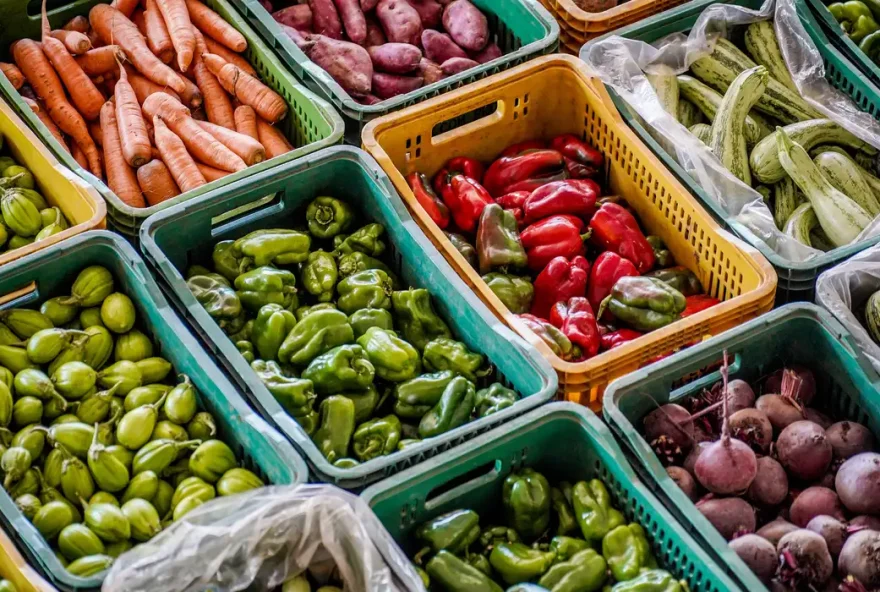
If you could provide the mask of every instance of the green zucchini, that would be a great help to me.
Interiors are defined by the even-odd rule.
[[[812,246],[811,239],[811,231],[819,225],[818,219],[810,203],[803,203],[796,208],[791,214],[785,224],[783,229],[783,233],[788,236],[807,246]]]
[[[870,216],[874,217],[880,214],[880,205],[870,187],[861,175],[858,165],[846,155],[833,151],[818,154],[813,160],[825,178],[837,189],[848,196],[863,208]]]
[[[724,92],[733,81],[742,71],[755,67],[755,62],[728,40],[719,37],[711,54],[697,60],[691,64],[691,72],[698,78],[720,92]],[[821,117],[821,115],[796,93],[792,91],[781,83],[771,78],[764,93],[755,105],[756,109],[787,124]]]
[[[758,185],[755,189],[762,197],[764,202],[767,204],[771,204],[773,194],[773,190],[769,187],[765,185]]]
[[[876,200],[880,203],[880,179],[861,166],[857,157],[854,163],[862,178],[871,190],[874,195]],[[815,159],[818,155],[827,152],[834,152],[850,158],[853,158],[848,152],[839,146],[827,145],[822,144],[810,150],[810,156]],[[859,152],[857,156],[863,153]]]
[[[779,48],[778,40],[775,33],[773,21],[767,20],[753,23],[747,27],[744,37],[744,44],[747,51],[757,63],[766,67],[773,78],[781,83],[794,92],[800,94],[792,79]]]
[[[811,244],[813,248],[826,252],[832,251],[835,248],[825,233],[820,226],[815,227],[810,234]]]
[[[821,143],[828,143],[857,148],[868,146],[864,142],[829,119],[816,119],[792,124],[782,128],[792,141],[807,150]],[[776,183],[784,177],[785,172],[779,160],[777,145],[777,134],[774,133],[760,141],[752,150],[749,159],[751,170],[757,180],[766,184]]]
[[[789,218],[794,210],[806,200],[803,196],[797,189],[797,186],[790,177],[786,176],[773,186],[774,190],[774,221],[779,229],[783,230],[786,222]]]
[[[708,146],[711,138],[712,129],[710,125],[703,123],[699,123],[690,127],[688,130],[702,142]]]
[[[678,105],[678,113],[677,118],[680,123],[687,128],[689,128],[699,123],[705,123],[706,120],[702,111],[691,102],[680,97]]]
[[[674,117],[678,117],[678,111],[679,93],[678,82],[674,73],[670,70],[659,74],[646,74],[646,77],[656,92],[659,101],[663,109]]]
[[[863,151],[860,151],[855,154],[855,161],[862,167],[869,171],[876,170],[876,154],[867,153]]]
[[[764,66],[756,66],[740,73],[729,87],[718,109],[712,128],[710,149],[727,169],[746,184],[751,186],[751,177],[747,147],[744,132],[745,119],[749,111],[763,93],[769,79],[769,72]]]
[[[871,337],[876,343],[880,344],[880,290],[870,296],[867,301],[865,307],[865,327]]]
[[[711,121],[715,119],[717,111],[723,99],[722,95],[700,81],[690,76],[680,75],[678,79],[681,96],[693,104]],[[773,129],[764,123],[752,112],[746,117],[744,131],[747,143],[752,146],[771,133]]]

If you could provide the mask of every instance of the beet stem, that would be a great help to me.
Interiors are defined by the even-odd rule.
[[[722,379],[722,433],[721,438],[724,446],[730,446],[730,436],[728,416],[728,384],[729,374],[728,353],[726,349],[723,352],[723,363],[720,371]]]

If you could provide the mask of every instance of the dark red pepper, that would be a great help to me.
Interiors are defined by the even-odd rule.
[[[515,192],[524,191],[531,193],[537,189],[547,184],[559,181],[563,181],[569,178],[569,174],[564,170],[551,175],[527,179],[513,184],[508,187],[508,192]]]
[[[607,251],[611,251],[634,263],[640,273],[646,273],[653,268],[655,261],[653,249],[640,229],[638,223],[631,213],[616,203],[606,203],[599,208],[592,218],[589,225],[592,231],[592,239],[595,244]]]
[[[564,156],[565,169],[572,179],[586,179],[595,176],[596,172],[591,167],[575,162],[574,160]]]
[[[552,259],[540,273],[533,283],[534,287],[534,294],[530,314],[548,320],[552,306],[561,301],[565,302],[574,297],[584,295],[590,270],[589,262],[583,256],[576,256],[571,259],[559,256]]]
[[[533,191],[523,205],[524,219],[526,224],[557,214],[571,214],[587,220],[596,212],[596,201],[601,191],[599,185],[590,180],[570,179],[563,181],[558,181],[544,185]]]
[[[546,142],[539,140],[531,140],[511,145],[502,152],[501,157],[510,157],[537,150],[543,150],[547,148]]]
[[[561,330],[570,340],[574,344],[580,346],[584,360],[597,355],[600,345],[600,338],[598,326],[592,308],[585,297],[573,297],[566,301],[557,302],[551,310],[549,319],[552,324]]]
[[[585,248],[583,242],[588,236],[580,234],[584,226],[583,221],[574,216],[564,215],[556,215],[542,220],[531,225],[521,232],[520,239],[528,254],[529,268],[536,272],[542,271],[553,258],[561,256],[569,259],[585,255]]]
[[[474,180],[463,175],[452,176],[449,197],[445,201],[451,212],[454,221],[457,227],[466,232],[472,232],[476,229],[477,223],[485,206],[494,203],[494,201],[484,187]]]
[[[484,165],[479,161],[475,159],[467,157],[455,157],[448,162],[445,168],[449,171],[449,175],[453,176],[457,174],[462,174],[475,180],[482,184],[485,171]]]
[[[639,338],[643,335],[643,333],[630,329],[625,328],[603,334],[600,339],[600,346],[603,351],[607,351]]]
[[[531,194],[526,191],[518,191],[503,195],[494,201],[500,205],[507,211],[513,213],[521,229],[522,228],[524,219],[523,205],[525,201]]]
[[[567,159],[566,168],[573,177],[578,178],[595,175],[602,169],[604,161],[602,153],[590,146],[585,142],[573,135],[568,134],[554,138],[551,142],[550,147],[558,151]]]
[[[449,209],[437,195],[430,185],[426,176],[421,173],[412,173],[406,178],[417,200],[435,223],[442,229],[447,228],[450,220]]]
[[[722,301],[705,294],[700,294],[686,297],[686,305],[685,309],[681,314],[682,318],[690,316],[719,304]]]
[[[632,277],[640,275],[633,263],[610,251],[606,251],[598,256],[595,260],[591,271],[587,293],[587,299],[594,310],[598,310],[601,303],[610,293],[615,283],[622,277],[628,276]]]
[[[540,177],[546,177],[564,171],[564,163],[562,154],[554,150],[537,150],[529,153],[508,157],[502,157],[491,164],[483,179],[484,185],[491,195],[498,196],[517,190],[511,187],[521,182]]]

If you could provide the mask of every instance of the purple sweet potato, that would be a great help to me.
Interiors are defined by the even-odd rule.
[[[420,60],[418,68],[419,74],[424,80],[425,85],[428,85],[443,79],[445,76],[439,65],[424,57]]]
[[[312,31],[313,18],[312,11],[308,4],[296,4],[272,13],[272,17],[278,22],[298,30]]]
[[[387,43],[387,39],[379,23],[371,16],[366,16],[367,36],[365,44],[367,47],[380,46]]]
[[[779,540],[785,535],[798,529],[798,527],[784,519],[778,518],[762,526],[756,533],[759,536],[766,539],[775,546],[778,545]]]
[[[777,552],[786,559],[780,562],[776,574],[779,579],[785,581],[791,581],[795,576],[801,580],[803,589],[819,588],[828,580],[833,571],[833,562],[825,541],[822,536],[812,531],[804,529],[799,529],[783,536],[777,546]]]
[[[373,65],[369,54],[365,48],[350,42],[332,39],[322,35],[311,35],[306,50],[308,57],[329,74],[348,92],[355,95],[365,95],[370,93],[373,74]]]
[[[784,469],[776,460],[767,456],[757,458],[757,470],[755,478],[752,482],[746,494],[749,500],[760,506],[768,507],[777,505],[785,499],[789,492],[788,479]]]
[[[836,474],[835,488],[845,507],[850,511],[856,514],[863,514],[880,515],[880,454],[869,452],[865,452],[852,457],[844,462]]]
[[[774,574],[778,561],[775,546],[765,539],[755,534],[746,534],[730,541],[729,545],[746,564],[763,582],[768,583]]]
[[[475,67],[479,66],[479,63],[468,58],[450,58],[441,64],[441,69],[448,77],[465,71]]]
[[[814,422],[804,420],[792,423],[781,432],[775,444],[778,458],[783,467],[794,477],[807,482],[820,479],[827,471],[832,459],[832,450],[824,429]]]
[[[455,0],[445,8],[442,20],[444,28],[458,45],[466,50],[473,51],[480,51],[485,47],[489,39],[488,20],[482,12],[468,0]]]
[[[422,29],[421,19],[418,12],[405,0],[380,0],[376,9],[376,15],[388,40],[392,42],[407,43],[414,45],[419,45]]]
[[[381,99],[387,99],[414,91],[424,85],[424,78],[413,76],[402,76],[384,73],[374,73],[372,80],[372,93]]]
[[[500,48],[496,43],[489,43],[482,51],[472,54],[471,58],[481,64],[484,64],[503,56],[503,53]]]
[[[312,44],[308,42],[307,37],[311,37],[313,35],[308,32],[304,33],[294,28],[279,22],[279,26],[284,33],[301,49],[306,52],[310,49]]]
[[[449,59],[457,57],[462,58],[467,58],[467,53],[456,44],[448,35],[429,29],[423,31],[421,37],[421,42],[426,57],[437,64],[441,64]]]
[[[696,507],[719,532],[727,540],[731,540],[738,532],[754,532],[756,524],[754,509],[743,499],[736,497],[727,498],[714,498],[703,500],[697,503]]]
[[[675,466],[669,466],[666,469],[668,475],[691,501],[696,501],[698,498],[698,486],[695,480],[689,472],[681,467]]]
[[[345,32],[349,40],[362,46],[365,42],[367,37],[367,30],[365,16],[359,4],[359,0],[333,0],[340,16],[344,27]]]
[[[375,9],[378,3],[378,0],[360,0],[360,6],[362,11],[366,14],[366,13]]]
[[[846,525],[839,520],[831,516],[823,515],[819,515],[811,519],[806,526],[807,529],[817,533],[825,539],[827,546],[832,557],[836,558],[839,554],[848,535]]]
[[[422,58],[421,50],[417,47],[412,45],[399,43],[388,43],[381,46],[375,46],[367,49],[373,62],[374,68],[376,70],[393,74],[408,74],[417,69]]]
[[[268,12],[273,12],[273,8],[272,3],[268,0],[259,0],[259,4]]]
[[[826,430],[826,434],[832,447],[836,459],[847,459],[859,453],[872,451],[874,447],[874,437],[870,430],[861,424],[849,421],[842,421],[831,425]]]
[[[356,97],[355,100],[361,104],[366,105],[374,105],[380,103],[381,99],[372,94],[368,94],[360,97]]]
[[[803,528],[815,517],[821,515],[827,515],[841,521],[845,520],[843,509],[839,497],[833,490],[823,487],[814,486],[806,489],[797,495],[790,509],[790,521],[796,525]]]
[[[407,0],[419,14],[423,27],[435,29],[441,25],[443,10],[443,6],[435,0]]]
[[[315,33],[322,35],[331,39],[342,40],[342,21],[333,0],[308,0],[311,9],[313,20],[313,29]]]
[[[844,544],[838,559],[838,572],[843,576],[851,575],[864,585],[867,589],[872,590],[880,586],[880,532],[869,530],[864,530],[852,534]]]

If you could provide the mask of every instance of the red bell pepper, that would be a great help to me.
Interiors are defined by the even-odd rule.
[[[652,247],[640,229],[637,221],[627,210],[615,203],[603,204],[592,218],[589,225],[592,231],[592,239],[595,244],[607,251],[612,251],[634,263],[640,274],[651,270],[655,263],[655,259]]]
[[[622,277],[632,277],[640,275],[633,263],[610,251],[606,251],[598,256],[595,260],[591,271],[587,293],[587,299],[594,310],[598,310],[601,303],[610,293],[615,283]]]
[[[602,335],[600,339],[600,346],[603,351],[607,351],[639,338],[644,334],[642,333],[631,329],[623,328]]]
[[[456,175],[461,174],[475,180],[479,183],[482,183],[485,168],[481,162],[475,159],[464,157],[455,157],[446,163],[446,164],[435,176],[432,183],[436,193],[446,200],[448,192],[451,192],[451,179]]]
[[[522,142],[511,145],[502,152],[501,157],[510,157],[520,155],[526,152],[538,150],[543,150],[547,148],[546,142],[539,140],[530,140],[528,141]]]
[[[588,260],[581,256],[576,256],[570,260],[565,257],[559,256],[552,259],[540,273],[533,283],[534,287],[534,294],[530,314],[545,319],[549,317],[551,309],[557,302],[567,301],[571,298],[583,296],[586,288],[590,268]]]
[[[500,205],[507,211],[513,213],[521,229],[524,219],[523,205],[526,200],[531,194],[526,191],[518,191],[503,195],[494,201]]]
[[[566,301],[557,302],[551,310],[549,319],[551,323],[558,328],[575,344],[580,346],[584,360],[597,355],[600,345],[600,338],[598,326],[592,308],[585,297],[573,297]]]
[[[535,190],[545,185],[555,182],[567,180],[569,178],[569,174],[564,170],[548,176],[536,177],[517,182],[508,187],[508,192],[514,192],[525,191],[531,194]]]
[[[554,138],[551,142],[550,147],[558,151],[567,159],[565,163],[567,169],[574,179],[594,175],[602,169],[604,161],[603,154],[585,142],[573,135],[568,134]]]
[[[492,163],[486,172],[483,181],[484,185],[491,195],[500,196],[519,189],[511,188],[516,184],[530,179],[552,175],[564,171],[564,163],[562,155],[556,150],[537,150],[529,153],[508,157],[502,157]]]
[[[475,230],[481,214],[486,205],[495,203],[484,187],[473,179],[460,174],[452,177],[449,193],[449,197],[445,199],[446,203],[450,210],[456,226],[467,233]]]
[[[526,228],[520,235],[521,241],[527,252],[529,268],[536,272],[542,271],[553,258],[561,256],[567,259],[585,255],[585,248],[583,242],[589,234],[581,234],[584,224],[578,217],[567,215],[556,215],[542,220]]]
[[[529,224],[537,220],[558,214],[568,214],[577,216],[583,219],[588,219],[596,212],[596,201],[600,194],[600,186],[591,180],[570,179],[546,184],[533,191],[523,205],[525,223]]]
[[[721,301],[708,295],[700,294],[686,297],[686,305],[685,309],[681,314],[682,318],[690,316],[719,304]]]
[[[410,173],[406,178],[417,200],[435,223],[442,229],[447,228],[450,220],[449,209],[437,195],[430,185],[426,176],[421,173]]]

